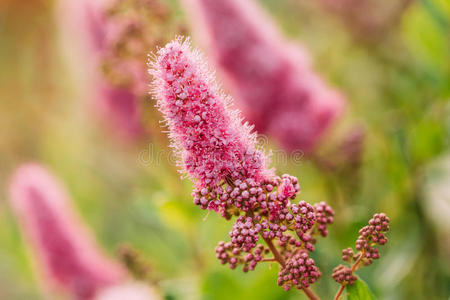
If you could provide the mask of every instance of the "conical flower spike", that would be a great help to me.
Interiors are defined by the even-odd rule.
[[[154,93],[158,101],[158,107],[163,114],[170,131],[170,137],[176,150],[181,154],[183,168],[195,181],[198,188],[213,187],[227,179],[251,179],[259,181],[272,173],[266,168],[267,160],[265,155],[256,145],[256,135],[250,132],[252,128],[247,124],[243,124],[238,112],[230,107],[230,101],[220,90],[216,84],[201,55],[196,51],[191,50],[189,40],[184,40],[177,38],[158,51],[155,61],[151,62],[150,72],[154,77]]]

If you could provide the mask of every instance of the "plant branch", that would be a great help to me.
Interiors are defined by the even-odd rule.
[[[351,267],[352,275],[353,273],[353,272],[357,270],[357,267],[359,263],[360,263],[365,254],[363,250],[360,255],[353,265]]]
[[[353,272],[357,270],[359,264],[364,256],[364,251],[362,251],[360,255],[357,260],[356,260],[354,264],[351,265],[351,271],[353,275]],[[342,283],[339,289],[334,298],[334,300],[338,300],[340,297],[346,285]]]
[[[274,257],[275,260],[283,267],[285,267],[286,263],[284,258],[278,251],[272,242],[272,240],[267,238],[264,238],[264,239],[272,253],[273,253]]]
[[[284,258],[278,251],[273,243],[271,239],[265,238],[264,239],[274,256],[273,260],[277,261],[282,267],[286,267],[286,262]],[[320,300],[320,299],[313,291],[308,288],[302,288],[303,291],[309,299],[314,300]]]
[[[263,261],[261,262],[273,262],[278,261],[274,258],[266,258],[261,260]]]
[[[320,300],[320,297],[319,297],[310,289],[306,287],[302,289],[308,298],[312,300]]]
[[[345,287],[345,285],[341,285],[339,289],[334,298],[334,300],[338,300],[340,297]]]

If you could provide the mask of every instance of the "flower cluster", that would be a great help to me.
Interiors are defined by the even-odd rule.
[[[315,204],[314,207],[316,212],[316,216],[317,220],[316,221],[319,225],[318,224],[317,229],[324,238],[328,235],[327,224],[332,224],[334,220],[334,212],[332,208],[324,202],[322,200],[322,202]]]
[[[387,243],[387,238],[385,234],[389,229],[389,218],[383,213],[376,213],[369,221],[367,226],[365,226],[359,230],[359,235],[356,241],[355,249],[359,252],[355,253],[351,247],[342,250],[342,260],[349,263],[351,267],[340,265],[333,270],[332,278],[343,286],[347,284],[352,285],[356,278],[352,273],[364,265],[370,265],[374,259],[380,258],[379,251],[375,246],[379,245],[383,245]]]
[[[233,226],[232,232],[230,230],[230,235],[232,244],[233,244],[247,252],[256,247],[257,242],[259,238],[259,232],[261,231],[262,227],[258,222],[255,226],[251,217],[240,216],[236,221]]]
[[[285,290],[289,290],[291,287],[295,287],[299,289],[307,288],[311,284],[315,282],[321,275],[321,273],[315,265],[314,259],[310,258],[307,252],[302,252],[294,255],[289,259],[286,265],[278,275],[278,285],[282,286]]]
[[[128,141],[137,141],[148,134],[153,126],[143,127],[141,105],[148,97],[148,78],[147,69],[144,63],[148,50],[167,42],[167,37],[175,34],[184,32],[184,25],[180,22],[174,20],[174,15],[169,5],[160,0],[63,0],[58,2],[59,6],[58,16],[63,39],[69,37],[71,47],[67,51],[73,51],[70,56],[76,57],[81,54],[81,61],[86,62],[82,66],[82,74],[89,75],[89,91],[93,100],[89,103],[96,116],[116,134]]]
[[[359,232],[359,236],[356,242],[356,249],[363,253],[363,260],[365,264],[370,264],[373,259],[379,259],[379,250],[373,246],[378,245],[383,245],[387,243],[387,239],[385,234],[389,229],[389,218],[383,213],[379,214],[375,214],[372,219],[369,220],[369,225],[362,228]]]
[[[270,251],[261,244],[256,245],[246,252],[237,247],[231,242],[226,243],[222,241],[218,245],[215,250],[216,252],[216,256],[222,264],[229,264],[230,269],[235,269],[239,265],[243,265],[243,271],[246,272],[254,270],[257,264],[262,261],[265,255]]]
[[[347,248],[342,250],[342,259],[343,261],[351,263],[353,261],[354,257],[354,253],[352,248]]]
[[[268,157],[256,145],[255,135],[249,125],[243,124],[238,112],[231,109],[229,99],[222,94],[215,83],[199,53],[190,49],[189,41],[178,38],[158,51],[154,61],[150,62],[150,72],[155,78],[153,84],[158,108],[164,115],[172,145],[180,155],[182,168],[195,183],[193,194],[194,203],[204,209],[216,211],[226,219],[237,218],[230,233],[231,242],[220,242],[216,249],[216,255],[222,264],[227,264],[233,269],[242,264],[244,271],[254,270],[258,263],[265,261],[277,261],[281,266],[279,277],[279,284],[288,289],[292,286],[302,289],[306,288],[321,275],[308,255],[308,251],[313,251],[315,240],[313,236],[316,232],[326,236],[326,225],[332,222],[333,210],[323,203],[313,206],[306,202],[292,203],[301,189],[297,178],[289,175],[277,176],[268,167]],[[267,247],[257,243],[262,239],[266,242]],[[271,252],[274,257],[266,257]]]
[[[342,285],[346,285],[348,284],[353,285],[357,278],[353,273],[351,268],[347,266],[342,265],[338,265],[337,267],[333,269],[332,277],[334,280]]]

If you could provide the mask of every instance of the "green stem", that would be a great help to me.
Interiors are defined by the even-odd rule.
[[[352,273],[358,269],[358,266],[361,261],[363,258],[365,253],[363,252],[365,251],[361,251],[361,253],[357,260],[356,260],[354,264],[351,265],[351,271]],[[346,285],[342,283],[339,289],[334,298],[334,300],[338,300],[340,297]]]
[[[286,266],[286,262],[284,258],[278,251],[273,243],[271,239],[265,238],[264,239],[274,256],[274,260],[276,260],[283,268]],[[308,288],[302,288],[303,291],[310,300],[321,300],[313,291]]]

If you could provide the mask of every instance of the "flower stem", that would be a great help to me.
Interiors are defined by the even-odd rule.
[[[338,300],[340,297],[345,287],[345,285],[341,285],[339,289],[334,298],[334,300]]]
[[[358,265],[361,261],[365,254],[363,250],[361,253],[361,254],[352,266],[351,271],[352,269],[352,274],[356,269],[357,271]]]
[[[308,298],[312,300],[320,300],[320,296],[319,298],[311,289],[305,287],[305,288],[302,289]]]
[[[283,267],[285,267],[286,263],[284,258],[278,251],[272,242],[272,240],[268,238],[264,238],[264,239],[272,253],[273,253],[275,260]]]
[[[261,260],[263,261],[261,262],[274,262],[277,260],[274,258],[266,258]]]
[[[264,239],[274,256],[274,260],[275,260],[283,267],[285,267],[286,263],[285,259],[284,258],[278,251],[273,243],[271,239],[265,238]],[[313,291],[306,287],[302,289],[306,295],[310,300],[320,300],[320,299]]]
[[[364,251],[362,251],[360,255],[357,260],[356,260],[354,264],[351,265],[351,269],[352,273],[352,275],[354,271],[358,269],[358,266],[364,256]],[[342,284],[339,289],[334,298],[334,300],[338,300],[340,297],[345,287],[345,284]]]

